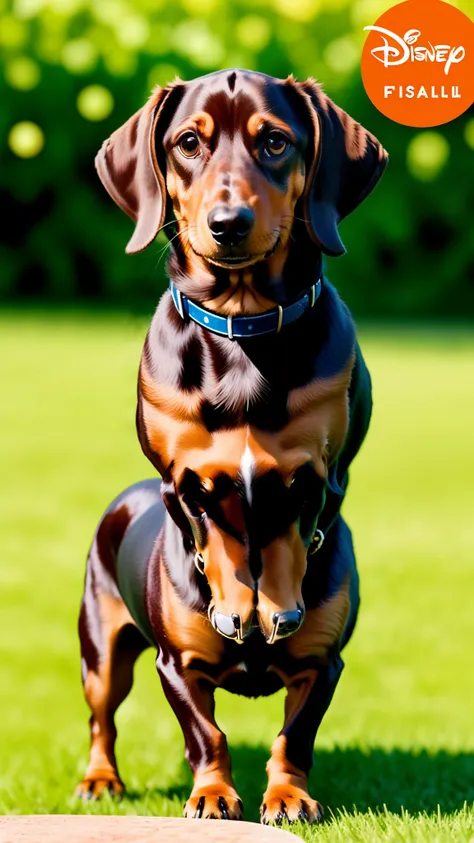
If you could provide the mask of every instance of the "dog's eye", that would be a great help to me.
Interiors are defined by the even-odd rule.
[[[178,144],[178,148],[183,155],[188,158],[196,158],[200,153],[200,145],[198,137],[194,132],[188,131],[180,137]]]
[[[289,145],[289,142],[285,135],[277,131],[272,131],[268,136],[265,143],[264,150],[267,155],[273,157],[281,156],[287,149]]]

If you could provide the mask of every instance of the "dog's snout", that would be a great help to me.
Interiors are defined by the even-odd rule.
[[[238,634],[241,627],[241,620],[239,614],[232,614],[230,617],[221,613],[215,612],[214,616],[215,626],[220,633],[226,637],[231,638],[239,638]]]
[[[253,611],[245,620],[239,614],[235,613],[228,615],[216,611],[214,604],[211,602],[208,612],[209,619],[213,627],[223,636],[234,640],[238,643],[242,643],[249,633],[252,626],[254,615]]]
[[[276,639],[287,637],[291,635],[297,631],[301,625],[304,617],[304,613],[300,607],[295,610],[275,613],[272,618],[273,626],[272,634],[268,643],[272,643]]]
[[[208,224],[214,240],[218,245],[227,246],[238,246],[243,242],[252,229],[255,219],[254,213],[250,208],[243,206],[230,207],[225,205],[218,205],[208,214]]]

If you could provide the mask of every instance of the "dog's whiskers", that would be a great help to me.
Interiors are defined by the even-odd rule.
[[[174,241],[178,238],[181,240],[182,236],[186,236],[186,230],[180,229],[163,247],[158,254],[158,258],[155,269],[158,267],[161,260],[168,249],[170,249]],[[185,247],[185,243],[181,242],[181,246]]]

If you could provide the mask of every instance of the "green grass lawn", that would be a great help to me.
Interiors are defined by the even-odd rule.
[[[468,841],[474,836],[474,677],[472,647],[474,632],[474,530],[473,507],[474,447],[474,336],[461,331],[379,329],[361,330],[362,345],[374,379],[375,408],[371,433],[353,469],[345,514],[354,532],[361,577],[362,607],[357,630],[345,653],[346,669],[318,739],[311,791],[326,807],[327,823],[319,829],[297,829],[307,840]],[[0,414],[0,813],[90,812],[180,815],[192,780],[183,759],[183,741],[178,724],[163,696],[150,650],[139,660],[134,690],[118,714],[118,758],[129,795],[121,802],[82,806],[72,795],[86,765],[88,712],[82,698],[76,628],[86,552],[98,518],[112,497],[131,482],[153,473],[139,448],[134,429],[136,371],[148,320],[113,316],[12,315],[0,316],[1,391]],[[257,820],[269,745],[282,724],[283,693],[262,701],[250,701],[217,692],[218,720],[229,736],[237,785],[249,820]]]

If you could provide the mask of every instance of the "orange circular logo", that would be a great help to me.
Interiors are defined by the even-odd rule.
[[[364,27],[368,34],[363,50],[361,68],[364,87],[369,97],[378,110],[393,121],[412,127],[433,127],[453,120],[469,108],[474,100],[474,24],[465,14],[442,0],[407,0],[390,8],[373,25]]]

